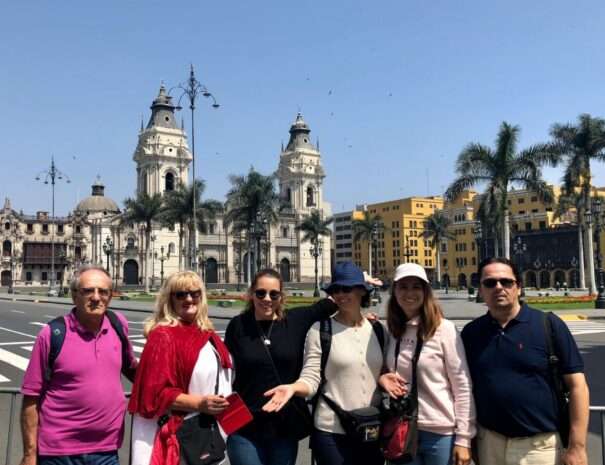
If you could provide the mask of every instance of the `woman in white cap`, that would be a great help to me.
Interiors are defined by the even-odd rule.
[[[387,324],[391,337],[386,352],[385,365],[389,372],[380,377],[380,385],[394,398],[398,398],[409,392],[412,385],[412,363],[419,339],[421,342],[416,371],[416,379],[418,403],[418,446],[413,465],[468,465],[471,459],[470,444],[475,434],[475,414],[471,382],[464,349],[460,336],[453,323],[445,318],[441,309],[433,294],[424,268],[414,263],[404,263],[397,267],[393,280],[392,292],[387,306]]]

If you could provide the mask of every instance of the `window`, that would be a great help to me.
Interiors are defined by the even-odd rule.
[[[26,280],[27,282],[31,282],[32,280],[32,273],[31,271],[27,271],[26,274]]]
[[[208,225],[208,233],[211,234],[215,234],[215,229],[216,225],[213,223]]]
[[[523,204],[525,200],[524,198],[519,198],[518,200],[518,204]]]
[[[534,213],[538,213],[538,209],[532,209],[531,212]]]
[[[538,200],[537,196],[532,196],[531,198],[531,202],[537,202]]]
[[[527,231],[531,231],[532,229],[532,223],[530,222],[526,222],[525,225],[525,230]]]
[[[44,271],[41,274],[41,279],[43,282],[48,280],[48,272]]]
[[[539,228],[542,229],[546,229],[546,222],[544,221],[540,221],[539,224]]]
[[[175,252],[175,244],[171,242],[168,247],[168,253],[170,254],[174,254]]]
[[[173,173],[169,172],[165,174],[165,191],[174,191],[175,187],[175,177]]]
[[[10,223],[8,222],[6,222],[4,226],[5,230],[8,230],[6,231],[10,230]]]
[[[312,186],[308,186],[306,192],[306,205],[309,206],[315,206],[315,202],[313,188]]]
[[[59,224],[57,227],[57,230],[58,234],[63,234],[64,232],[64,226],[63,224]]]
[[[48,224],[43,224],[42,227],[42,233],[44,234],[48,234],[49,230],[48,228]]]
[[[79,225],[78,224],[75,228],[75,232],[76,234],[80,234],[81,232],[81,226]]]
[[[27,234],[28,233],[33,233],[33,224],[29,223],[28,223],[26,227]]]

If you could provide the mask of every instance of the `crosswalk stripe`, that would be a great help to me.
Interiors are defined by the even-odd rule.
[[[28,351],[32,351],[33,349],[33,345],[29,345],[25,346],[20,346],[22,347],[20,348]]]
[[[46,326],[47,323],[37,322],[29,322],[30,325],[38,326],[42,327]]]
[[[5,377],[2,375],[0,375],[0,383],[9,382],[10,380],[10,379]]]
[[[16,334],[33,338],[37,338],[35,337],[37,336],[13,330],[8,328],[2,327],[0,327],[0,331],[1,330]]]
[[[18,355],[1,348],[0,349],[0,361],[7,363],[23,371],[26,371],[29,361],[27,358]]]

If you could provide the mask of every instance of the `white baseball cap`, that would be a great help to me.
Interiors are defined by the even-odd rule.
[[[426,273],[424,268],[417,264],[413,263],[403,263],[396,268],[393,280],[395,282],[407,277],[416,277],[427,283],[429,283]]]

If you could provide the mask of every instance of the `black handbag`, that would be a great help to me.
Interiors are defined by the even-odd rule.
[[[225,459],[226,444],[222,436],[216,420],[214,416],[201,413],[190,418],[184,420],[176,433],[180,451],[180,465],[210,465],[217,464]],[[214,394],[218,395],[219,379],[219,375],[221,368],[220,360],[217,355],[217,372],[214,390]],[[169,415],[165,414],[157,421],[160,427],[169,419]]]
[[[348,411],[343,409],[331,399],[322,393],[321,395],[324,400],[337,416],[347,436],[355,440],[363,443],[374,442],[378,441],[380,437],[381,421],[382,414],[378,408],[373,406],[355,409]]]

